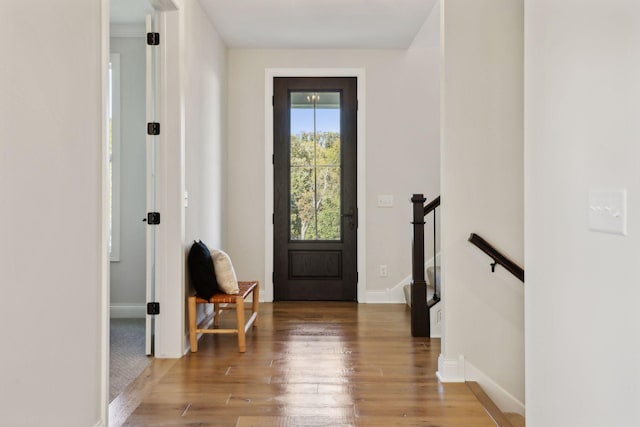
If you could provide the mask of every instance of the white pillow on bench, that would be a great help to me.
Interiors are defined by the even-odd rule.
[[[213,261],[216,279],[219,289],[223,292],[229,294],[235,294],[239,292],[237,277],[229,256],[224,251],[213,249],[211,252],[211,256]]]

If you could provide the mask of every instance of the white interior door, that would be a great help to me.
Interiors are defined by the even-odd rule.
[[[147,123],[158,123],[158,82],[159,46],[147,44],[146,55],[146,99]],[[147,223],[146,242],[146,302],[150,303],[156,301],[155,289],[156,281],[156,234],[158,225],[153,224],[152,216],[148,214],[146,219]],[[153,213],[157,212],[156,183],[156,148],[159,136],[151,134],[148,128],[146,146],[146,169],[147,195],[146,199],[147,213]],[[149,314],[147,309],[146,320],[146,355],[154,355],[155,323],[155,316]],[[155,15],[148,14],[146,20],[146,27],[147,33],[157,33],[159,28]]]

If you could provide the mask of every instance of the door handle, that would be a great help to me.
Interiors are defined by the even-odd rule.
[[[348,212],[350,213],[344,213],[340,216],[345,217],[354,217],[355,215],[354,209],[353,208]]]
[[[343,217],[350,217],[351,219],[349,223],[349,226],[352,231],[355,227],[355,219],[356,221],[355,209],[353,208],[351,208],[348,213],[344,213],[340,216]]]

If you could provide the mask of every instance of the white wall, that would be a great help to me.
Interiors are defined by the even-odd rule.
[[[524,400],[524,337],[523,284],[499,266],[493,275],[490,269],[490,259],[466,240],[471,232],[478,233],[521,266],[524,260],[523,245],[523,4],[521,0],[445,0],[443,4],[443,19],[442,172],[442,217],[443,342],[439,373],[445,380],[478,380],[498,405],[505,409],[522,412]]]
[[[366,206],[359,206],[360,212],[366,211],[366,291],[383,291],[393,287],[410,272],[411,228],[411,193],[425,193],[429,199],[439,194],[439,119],[438,82],[439,72],[438,33],[426,24],[410,50],[229,50],[229,89],[228,220],[225,225],[228,231],[228,250],[240,277],[260,280],[263,285],[272,278],[265,278],[265,204],[263,191],[265,176],[273,171],[265,169],[265,144],[265,68],[364,68],[366,75]],[[376,208],[378,194],[394,195],[394,208]],[[378,264],[387,264],[389,278],[378,278]],[[430,25],[438,25],[437,12]],[[366,295],[359,295],[359,301],[366,301]],[[397,296],[403,301],[401,289]]]
[[[202,240],[212,248],[220,248],[223,244],[226,231],[223,226],[225,213],[226,141],[226,125],[227,49],[218,33],[211,23],[198,1],[188,2],[186,27],[187,41],[186,47],[188,76],[186,90],[186,187],[189,205],[186,211],[186,239],[188,244],[194,240]]]
[[[527,0],[525,8],[525,69],[526,247],[526,335],[527,425],[551,427],[572,425],[625,427],[638,425],[640,334],[640,311],[637,306],[640,296],[640,272],[637,267],[640,251],[640,237],[637,218],[640,207],[640,182],[638,176],[640,153],[640,105],[640,26],[640,3],[628,0],[595,1],[561,0]],[[628,236],[621,236],[589,231],[587,220],[589,189],[628,189]]]
[[[121,109],[120,192],[120,261],[110,263],[110,300],[113,308],[111,313],[118,315],[144,314],[144,306],[146,302],[145,266],[146,262],[146,223],[141,221],[146,215],[146,127],[145,73],[146,63],[146,41],[143,36],[145,27],[141,27],[140,37],[111,37],[109,51],[120,54]],[[124,307],[140,307],[139,313],[135,313],[130,310],[124,310]]]
[[[0,72],[0,261],[0,332],[4,350],[0,356],[0,425],[102,426],[106,386],[101,379],[102,355],[107,352],[102,338],[102,313],[107,303],[101,293],[101,282],[106,282],[107,256],[103,230],[102,189],[103,112],[102,108],[103,70],[101,38],[102,18],[100,0],[70,0],[63,2],[34,0],[5,2],[0,7],[0,51],[4,52]]]
[[[226,159],[227,49],[218,33],[209,20],[198,1],[188,1],[186,9],[186,58],[187,62],[186,95],[186,166],[185,171],[188,200],[186,215],[185,252],[188,252],[194,240],[202,240],[211,248],[220,248],[224,246],[226,231],[225,225],[226,213],[226,181],[227,163]],[[193,291],[187,278],[187,295],[191,295]]]

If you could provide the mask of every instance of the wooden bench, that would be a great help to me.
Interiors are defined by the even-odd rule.
[[[246,333],[251,326],[256,326],[256,321],[258,313],[259,299],[259,281],[251,281],[247,282],[238,282],[239,292],[235,294],[216,293],[208,300],[198,297],[197,295],[188,297],[188,315],[191,352],[198,352],[198,333],[221,334],[236,334],[238,338],[238,346],[239,352],[244,353],[246,350]],[[197,304],[214,304],[213,324],[213,328],[199,328],[197,321]],[[235,304],[237,323],[235,329],[227,329],[219,328],[219,321],[222,311],[233,309],[233,306],[221,306],[221,304]],[[245,324],[245,306],[244,301],[251,293],[252,297],[252,312]],[[210,317],[202,322],[206,324]]]

